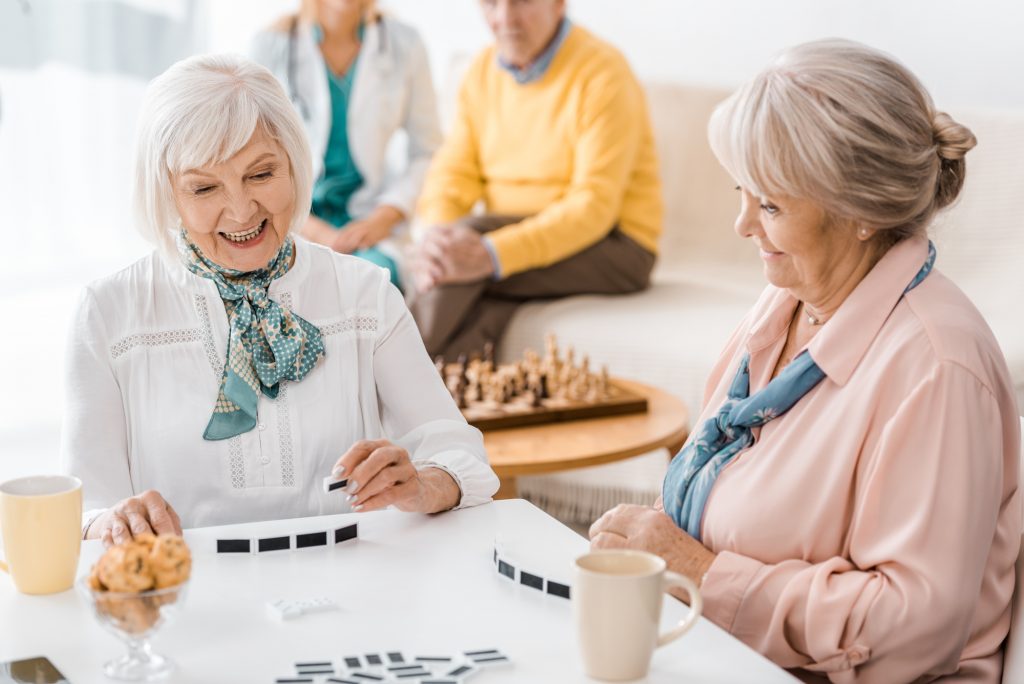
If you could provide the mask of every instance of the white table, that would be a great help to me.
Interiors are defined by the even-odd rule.
[[[273,682],[276,677],[295,676],[294,662],[330,660],[340,665],[344,656],[398,650],[408,655],[453,655],[465,650],[498,648],[514,659],[513,667],[479,672],[469,684],[589,682],[581,670],[569,601],[514,584],[497,574],[492,556],[496,535],[528,533],[537,558],[567,574],[572,559],[587,550],[587,541],[524,500],[507,500],[432,517],[394,512],[340,515],[189,530],[184,534],[194,553],[193,579],[181,613],[153,638],[154,650],[175,660],[180,668],[169,682]],[[124,652],[121,643],[100,628],[85,601],[75,590],[43,597],[19,595],[9,579],[0,576],[0,661],[46,654],[74,684],[107,681],[100,671],[101,663]],[[748,682],[764,684],[797,680],[708,621],[702,619],[688,635],[656,652],[647,682]],[[359,522],[359,538],[333,547],[274,552],[258,555],[213,553],[216,538],[308,531],[342,526],[354,520]],[[272,618],[265,606],[268,600],[308,598],[325,595],[343,606],[339,611],[307,615],[285,623]],[[84,574],[103,551],[98,542],[84,542],[79,574]],[[683,616],[686,606],[666,597],[663,621],[666,627]]]

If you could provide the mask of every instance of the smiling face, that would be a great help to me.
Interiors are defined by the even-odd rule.
[[[295,193],[287,154],[276,141],[258,128],[247,144],[236,154],[225,162],[187,170],[171,178],[175,203],[186,233],[207,258],[220,266],[245,272],[264,268],[278,251],[285,240],[295,207]]]
[[[772,285],[789,290],[797,299],[814,304],[827,300],[853,276],[861,271],[866,258],[871,256],[875,247],[858,238],[856,226],[831,220],[825,210],[811,201],[794,198],[760,198],[741,188],[741,210],[734,227],[741,237],[750,238],[758,247],[764,266],[765,276]]]

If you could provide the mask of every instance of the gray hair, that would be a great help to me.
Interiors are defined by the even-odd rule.
[[[175,234],[180,224],[171,186],[171,177],[187,170],[224,162],[239,152],[259,128],[281,145],[288,157],[295,196],[295,208],[289,227],[289,231],[303,224],[309,214],[313,178],[310,151],[301,120],[278,81],[266,68],[237,55],[203,55],[179,61],[151,82],[147,90],[141,113],[136,150],[134,208],[139,231],[166,254],[175,253]]]
[[[876,229],[893,244],[911,236],[925,233],[936,211],[954,202],[965,179],[965,154],[977,144],[973,133],[944,113],[936,111],[929,93],[908,69],[886,53],[852,41],[829,39],[803,44],[786,50],[767,68],[719,105],[710,119],[708,133],[712,149],[726,170],[742,185],[755,195],[797,197],[814,201],[833,217],[859,222]]]

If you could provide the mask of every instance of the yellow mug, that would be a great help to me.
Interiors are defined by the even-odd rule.
[[[38,475],[11,480],[0,484],[0,531],[7,563],[0,561],[0,570],[10,573],[17,589],[26,594],[51,594],[72,588],[77,570],[81,541],[82,501],[82,483],[78,478],[59,475]]]

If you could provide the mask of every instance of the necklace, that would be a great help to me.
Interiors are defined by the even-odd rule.
[[[803,311],[809,324],[813,326],[819,326],[824,322],[821,317],[817,316],[810,312],[810,310],[804,302],[803,307]]]

